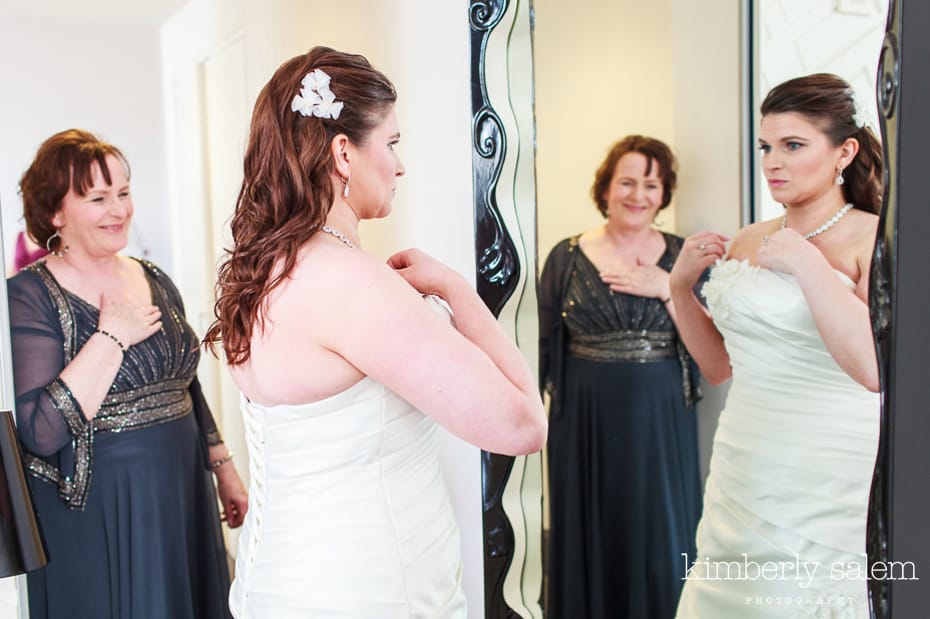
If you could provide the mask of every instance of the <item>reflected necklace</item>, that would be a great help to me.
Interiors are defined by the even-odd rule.
[[[348,247],[354,249],[355,247],[354,243],[344,234],[336,229],[332,228],[327,225],[323,225],[321,229],[322,231],[331,235],[335,237],[342,242]]]
[[[851,203],[847,203],[842,207],[826,222],[816,229],[803,235],[804,239],[808,240],[827,231],[837,223],[853,206]],[[786,215],[784,215],[781,224],[781,229],[786,229]]]

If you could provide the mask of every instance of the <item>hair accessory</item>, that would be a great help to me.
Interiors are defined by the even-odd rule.
[[[329,86],[331,79],[329,75],[320,69],[315,69],[304,77],[302,81],[302,88],[300,94],[296,95],[292,101],[291,107],[292,111],[298,112],[304,116],[314,116],[320,118],[327,118],[338,119],[344,104],[340,101],[336,101],[334,95]]]
[[[843,169],[841,168],[837,170],[837,175],[835,179],[835,185],[840,186],[844,184],[845,180],[843,176]]]
[[[863,128],[868,124],[869,116],[866,111],[854,90],[850,88],[849,91],[849,95],[853,105],[854,111],[852,119],[857,128]]]
[[[803,235],[804,239],[808,240],[828,230],[836,224],[853,206],[851,203],[847,203],[842,207],[826,222],[816,229]],[[781,229],[786,229],[786,215],[782,217]]]
[[[46,248],[49,253],[57,257],[63,257],[68,252],[69,248],[64,242],[58,230],[46,240]],[[52,244],[55,239],[59,239],[60,246],[58,250],[52,250]]]
[[[215,470],[219,468],[226,463],[232,461],[234,454],[232,451],[228,451],[227,455],[217,460],[211,462],[210,465],[211,469]]]
[[[117,344],[117,345],[125,356],[127,350],[123,343],[114,335],[107,331],[97,328],[93,333],[99,333],[107,337]]]

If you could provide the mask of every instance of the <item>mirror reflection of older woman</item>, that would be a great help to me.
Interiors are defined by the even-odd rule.
[[[230,527],[240,526],[247,507],[247,496],[195,378],[199,357],[199,339],[185,320],[180,295],[168,276],[153,264],[119,255],[126,245],[133,212],[128,165],[120,150],[85,131],[68,129],[46,140],[20,182],[28,233],[52,253],[8,280],[18,432],[23,446],[30,484],[51,559],[46,568],[28,574],[29,615],[32,619],[74,617],[146,617],[192,619],[228,617],[227,601],[229,578],[217,504],[217,489]]]
[[[551,395],[548,449],[551,516],[546,613],[549,618],[591,617],[672,618],[682,583],[684,557],[693,557],[694,534],[701,508],[695,414],[697,376],[676,330],[675,311],[670,299],[669,273],[681,250],[683,238],[658,231],[653,224],[659,211],[669,205],[676,180],[676,161],[667,145],[650,137],[630,136],[615,144],[596,173],[592,196],[606,223],[560,242],[550,254],[543,269],[540,286],[540,379]]]

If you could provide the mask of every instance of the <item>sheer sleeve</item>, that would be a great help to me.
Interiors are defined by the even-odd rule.
[[[550,416],[558,416],[560,409],[560,388],[562,377],[562,361],[564,356],[565,342],[564,324],[561,313],[561,308],[565,287],[565,280],[571,265],[571,259],[576,246],[576,239],[566,239],[559,243],[549,254],[540,277],[538,296],[539,338],[539,375],[540,387],[550,395]]]
[[[18,432],[25,450],[40,456],[50,456],[69,444],[74,436],[89,432],[90,428],[77,402],[66,385],[59,377],[65,365],[64,336],[58,314],[46,287],[38,275],[27,270],[8,280],[8,287],[17,423]]]
[[[193,411],[199,427],[208,447],[224,442],[222,438],[210,408],[203,394],[199,379],[195,377],[190,386],[190,391],[193,404]]]

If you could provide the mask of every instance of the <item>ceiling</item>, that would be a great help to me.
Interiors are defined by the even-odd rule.
[[[189,0],[0,0],[0,18],[10,16],[41,18],[52,18],[98,22],[144,24],[159,25],[179,9]]]

